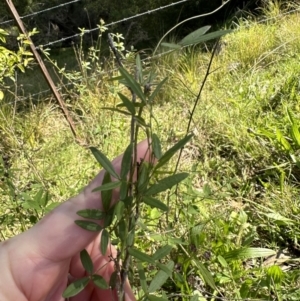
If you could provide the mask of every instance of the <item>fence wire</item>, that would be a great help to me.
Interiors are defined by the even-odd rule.
[[[108,24],[105,24],[106,27],[110,27],[114,25],[141,17],[145,15],[148,15],[161,10],[180,4],[185,2],[192,1],[190,0],[181,0],[177,2],[176,2],[150,10],[137,14],[136,15],[121,19],[122,20],[115,21]],[[38,49],[43,47],[47,47],[55,44],[63,42],[70,39],[73,39],[81,35],[81,33],[66,37],[47,43],[38,47],[35,47]],[[97,26],[96,28],[85,30],[85,33],[90,33],[99,30],[99,29]]]
[[[68,2],[55,6],[39,11],[28,14],[20,17],[22,19],[24,19],[30,17],[35,16],[42,13],[49,11],[66,6],[71,4],[74,3],[81,1],[82,0],[74,0],[69,2]],[[5,20],[7,21],[0,22],[0,26],[1,25],[13,22],[16,20],[12,19],[9,19],[11,20]]]
[[[182,3],[190,1],[191,0],[183,0],[164,6],[145,12],[126,18],[104,25],[108,27],[126,21],[146,15],[166,8]],[[31,95],[27,97],[19,96],[13,101],[6,103],[8,105],[12,105],[29,99],[38,97],[43,94],[49,93],[51,92],[50,88]],[[299,12],[300,12],[300,7],[289,11],[285,12],[273,17],[266,18],[256,21],[258,23],[266,23],[269,21],[278,19],[284,16]],[[142,61],[146,62],[163,56],[172,52],[174,50],[171,50],[149,57],[142,59]],[[76,35],[57,40],[43,45],[43,47],[49,46],[66,40],[72,38],[79,36],[81,34],[76,34]],[[110,73],[114,72],[118,70],[118,68],[114,68],[107,71],[104,71],[98,74],[98,76],[103,76]],[[73,1],[53,7],[52,9],[70,4],[75,2],[82,1],[80,0],[73,0]],[[68,87],[74,84],[75,82],[65,83],[64,87]],[[96,28],[90,30],[86,30],[85,33],[89,33],[100,29]],[[41,13],[51,9],[47,9],[36,13],[35,14]],[[58,91],[62,91],[63,87],[58,87]],[[95,75],[86,78],[91,80]],[[21,18],[24,18],[31,15],[26,15]],[[80,81],[79,79],[74,82]]]

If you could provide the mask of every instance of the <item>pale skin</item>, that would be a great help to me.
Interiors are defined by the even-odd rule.
[[[109,246],[105,257],[99,252],[100,234],[82,229],[73,222],[81,218],[75,213],[80,210],[89,208],[102,209],[100,192],[91,192],[96,187],[101,185],[104,173],[102,170],[89,185],[78,195],[68,200],[48,214],[31,229],[4,242],[0,243],[0,301],[63,301],[62,294],[69,282],[86,276],[79,257],[80,250],[86,249],[92,258],[95,270],[108,281],[114,269],[114,264],[110,259],[109,255],[115,256],[116,250]],[[106,290],[100,290],[90,283],[80,294],[69,299],[73,301],[96,301],[117,300],[116,292],[110,289]],[[146,140],[138,144],[138,151],[137,158],[143,158],[148,161],[150,160],[149,148]],[[125,284],[125,301],[131,301],[135,300],[129,284]],[[116,171],[120,173],[122,155],[112,161]],[[118,192],[114,190],[113,200],[118,201]]]

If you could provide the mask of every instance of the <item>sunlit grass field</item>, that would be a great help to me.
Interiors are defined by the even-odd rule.
[[[180,187],[160,196],[162,201],[170,203],[170,211],[165,215],[156,209],[146,208],[137,231],[136,247],[151,255],[160,245],[167,244],[174,246],[169,258],[174,262],[173,275],[157,287],[157,295],[175,300],[300,300],[300,136],[299,132],[300,120],[300,13],[285,14],[272,8],[267,16],[275,14],[268,22],[260,23],[253,18],[239,20],[235,23],[233,32],[221,38],[222,50],[214,57],[210,73],[191,122],[191,131],[195,136],[184,149],[178,170],[190,172],[190,176]],[[111,159],[124,151],[130,137],[130,119],[118,113],[101,109],[105,107],[114,107],[119,103],[118,92],[128,93],[123,86],[109,79],[118,75],[117,70],[93,77],[91,70],[88,77],[80,67],[83,61],[77,60],[80,66],[68,79],[75,82],[64,90],[64,97],[82,143],[76,142],[65,119],[58,106],[51,97],[15,102],[12,95],[0,103],[0,238],[5,240],[29,228],[49,210],[78,192],[96,175],[100,167],[88,150],[88,146],[96,146]],[[166,150],[186,135],[188,122],[212,54],[197,47],[190,47],[172,53],[144,65],[145,72],[155,70],[158,82],[168,76],[167,82],[153,104],[154,128]],[[138,297],[141,290],[137,273],[134,269],[130,280]],[[259,256],[250,248],[264,248],[274,251],[275,255]],[[149,283],[156,273],[155,267],[145,274]],[[103,71],[116,67],[114,62],[103,64]],[[176,158],[168,166],[169,173],[174,170]],[[46,200],[42,205],[36,205],[38,199]],[[127,69],[132,70],[130,58]]]

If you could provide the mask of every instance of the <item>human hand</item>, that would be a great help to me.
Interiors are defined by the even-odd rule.
[[[64,301],[62,294],[69,282],[84,277],[86,273],[80,261],[80,251],[86,249],[92,258],[95,269],[108,282],[114,269],[114,263],[109,259],[108,255],[115,257],[116,251],[112,246],[108,246],[109,253],[104,256],[100,253],[99,249],[101,234],[84,230],[73,222],[79,218],[76,213],[80,210],[91,208],[96,209],[102,209],[100,192],[92,192],[93,189],[101,185],[104,174],[103,169],[88,186],[77,196],[63,203],[48,214],[31,229],[6,241],[0,243],[0,301]],[[69,299],[73,301],[96,301],[117,300],[116,292],[112,290],[101,290],[90,283],[81,293]],[[150,161],[149,147],[146,140],[138,144],[138,157]],[[125,286],[125,300],[130,301],[135,299],[128,282]],[[115,171],[120,173],[122,155],[112,161]],[[118,191],[113,192],[113,201],[118,201]]]

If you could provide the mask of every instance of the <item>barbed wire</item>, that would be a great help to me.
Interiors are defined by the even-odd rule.
[[[41,95],[46,93],[50,93],[51,91],[50,89],[46,89],[37,93],[31,94],[30,96],[24,97],[23,96],[19,96],[17,100],[6,103],[6,104],[10,105],[14,104],[18,102],[22,102],[31,98],[35,98]],[[263,19],[257,21],[257,23],[265,23],[271,20],[278,19],[283,16],[289,15],[300,11],[300,8],[298,8],[293,10],[282,13],[279,14],[279,15]],[[143,13],[117,21],[110,23],[106,25],[107,27],[122,22],[138,17],[139,17],[149,13],[147,12],[143,12]],[[159,54],[142,59],[143,62],[149,61],[163,56],[168,54],[172,52],[174,50],[169,50]],[[170,6],[189,1],[191,0],[181,0],[181,1],[174,3],[161,7],[155,9],[150,11],[151,14],[151,12],[160,10]],[[114,72],[118,70],[118,68],[114,68],[109,70],[98,73],[97,76],[103,76],[110,73]],[[57,88],[60,92],[64,87],[68,87],[81,80],[82,79],[79,79],[72,82],[64,84],[64,86]],[[89,32],[97,30],[99,28],[96,28],[91,30],[85,31],[85,33],[89,33]],[[94,78],[95,75],[91,76],[86,78],[86,80]],[[76,2],[81,0],[73,0],[75,1],[70,1],[72,2]],[[53,41],[55,42],[62,41],[60,40],[56,40],[58,41]],[[48,47],[48,44],[43,45]],[[78,37],[79,34],[74,35]],[[251,24],[248,25],[251,26]]]
[[[66,6],[71,4],[74,3],[81,1],[82,0],[75,0],[61,4],[39,11],[28,14],[20,17],[22,19],[24,19],[30,17],[35,16],[42,13],[49,11]],[[6,21],[0,22],[0,26],[1,25],[13,22],[16,20],[12,19],[11,19]]]
[[[142,16],[151,14],[158,11],[186,2],[190,1],[192,0],[181,0],[177,2],[176,2],[150,10],[137,14],[136,15],[121,19],[117,21],[112,22],[108,24],[105,24],[106,27],[110,27],[117,24],[124,22],[126,22],[133,19],[138,18]],[[81,35],[83,33],[78,33],[71,36],[66,37],[50,42],[40,46],[36,47],[36,49],[49,46],[66,41],[66,40],[73,39]],[[99,27],[97,27],[92,29],[86,30],[83,32],[86,34],[99,30]]]

